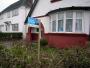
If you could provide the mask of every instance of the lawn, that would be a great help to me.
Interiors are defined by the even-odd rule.
[[[38,61],[38,48],[37,43],[33,44],[26,43],[22,41],[15,41],[10,43],[7,45],[11,44],[9,45],[12,46],[7,48],[6,46],[7,46],[4,42],[4,45],[2,41],[0,44],[0,68],[90,68],[90,43],[87,44],[89,45],[85,48],[77,47],[71,48],[61,49],[51,48],[46,46],[42,46],[41,44],[40,55],[40,64]]]

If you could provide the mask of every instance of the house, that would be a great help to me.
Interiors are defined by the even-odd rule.
[[[28,14],[33,2],[35,1],[33,0],[20,0],[12,4],[5,9],[1,12],[0,13],[0,32],[5,33],[19,33],[19,32],[23,33],[23,38],[25,38],[25,28],[26,28],[24,24],[24,22]]]
[[[90,33],[90,0],[35,0],[36,2],[37,3],[32,5],[35,7],[32,7],[29,13],[27,18],[28,18],[29,17],[33,17],[38,19],[41,20],[42,29],[41,30],[43,31],[41,31],[44,37],[45,38],[47,39],[50,46],[60,48],[64,48],[73,46],[77,45],[86,46],[86,44],[88,40]],[[32,27],[33,26],[29,26],[26,24],[28,27],[28,34],[29,32],[28,36],[32,37],[32,31],[31,33]],[[27,24],[27,20],[26,18],[25,24],[26,22]]]

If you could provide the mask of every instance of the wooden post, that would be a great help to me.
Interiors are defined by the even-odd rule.
[[[38,39],[38,62],[41,63],[40,60],[40,45],[41,33],[41,25],[39,20],[39,28]]]

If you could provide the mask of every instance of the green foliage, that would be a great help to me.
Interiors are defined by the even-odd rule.
[[[0,33],[0,40],[7,40],[18,39],[22,39],[22,33]]]
[[[62,51],[62,55],[63,59],[62,57],[63,61],[63,64],[64,68],[90,68],[90,55],[87,54],[90,54],[90,53],[88,53],[87,49],[83,48],[75,47],[77,48],[70,48],[65,50],[64,48]]]
[[[9,50],[7,49],[2,45],[0,45],[0,68],[9,68],[10,66],[10,62],[9,62],[12,57],[9,53]]]
[[[19,45],[17,44],[15,45],[11,48],[8,49],[6,48],[2,45],[0,45],[0,68],[25,68],[27,64],[28,64],[32,63],[29,61],[31,61],[31,57],[28,50],[27,49],[24,45]]]
[[[45,39],[41,39],[40,41],[40,45],[43,46],[44,46],[48,45],[48,41]]]
[[[12,47],[8,49],[6,48],[1,44],[0,45],[0,68],[90,68],[90,47],[84,48],[77,47],[73,48],[60,49],[45,47],[41,47],[40,52],[40,59],[41,63],[38,63],[37,59],[38,61],[37,54],[38,56],[37,51],[38,51],[37,48],[38,47],[37,44],[33,44],[32,46],[28,45],[28,46],[22,42],[18,41],[19,42],[15,42]],[[89,42],[88,46],[90,44]]]

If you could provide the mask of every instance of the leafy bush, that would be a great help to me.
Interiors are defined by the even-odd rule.
[[[41,39],[40,42],[41,47],[42,46],[46,46],[48,43],[49,42],[45,39]]]
[[[19,42],[17,42],[12,45],[14,46],[8,49],[6,48],[1,44],[0,45],[0,68],[90,68],[90,46],[86,48],[75,47],[75,48],[60,49],[45,47],[41,47],[40,52],[40,59],[41,63],[38,63],[37,59],[38,61],[37,54],[38,56],[37,51],[38,51],[37,48],[38,47],[37,44],[34,44],[34,46],[29,46],[29,45],[27,46],[21,42],[17,41]]]
[[[90,55],[87,54],[90,54],[90,53],[88,53],[87,49],[83,48],[76,47],[78,48],[70,48],[65,50],[65,48],[62,52],[62,58],[63,56],[62,60],[63,58],[63,64],[64,68],[90,68]]]
[[[22,39],[22,33],[0,33],[0,40],[7,40],[18,39]]]
[[[9,50],[4,47],[4,46],[0,44],[0,68],[10,68],[10,59],[13,57],[9,54]]]
[[[28,65],[26,64],[30,64],[30,62],[31,58],[29,53],[28,52],[26,47],[22,45],[17,45],[17,44],[11,48],[8,49],[6,48],[2,45],[0,45],[0,68],[24,68]]]

